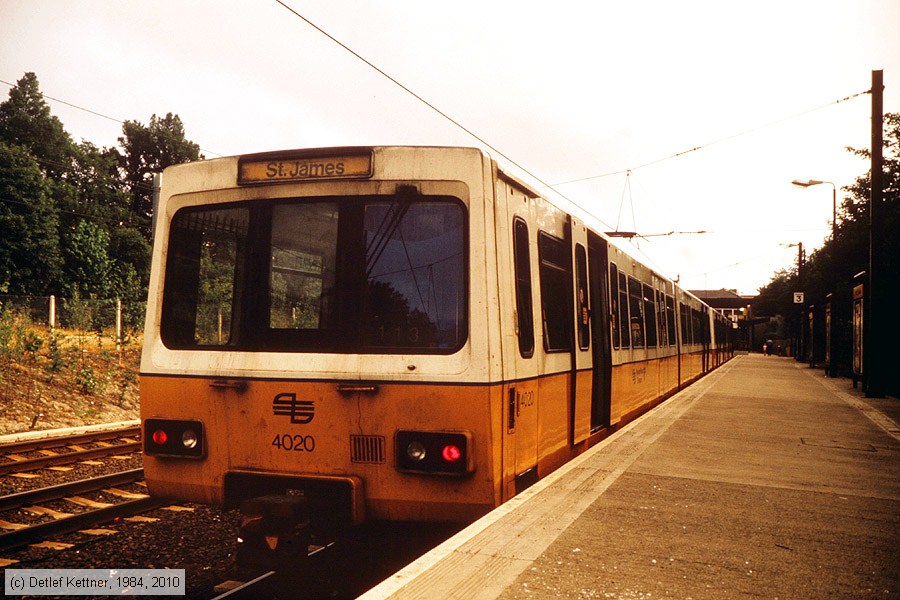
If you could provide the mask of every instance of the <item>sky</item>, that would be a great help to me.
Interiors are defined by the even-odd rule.
[[[733,289],[749,295],[796,262],[798,241],[812,251],[831,233],[832,186],[795,187],[792,179],[830,181],[840,189],[868,170],[869,164],[845,149],[870,147],[871,95],[872,70],[884,70],[884,112],[900,110],[900,0],[620,1],[459,0],[449,3],[414,0],[283,0],[287,7],[273,0],[0,0],[0,80],[12,85],[28,71],[35,72],[52,111],[75,140],[115,147],[124,119],[148,123],[152,115],[178,114],[187,133],[208,158],[272,150],[353,145],[441,145],[482,147],[564,209],[602,231],[635,231],[647,237],[617,243],[687,289]],[[360,59],[358,55],[416,94],[421,101]],[[0,84],[0,98],[8,98],[9,85]]]

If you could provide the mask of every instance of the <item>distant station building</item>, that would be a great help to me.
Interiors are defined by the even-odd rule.
[[[740,350],[747,350],[754,347],[752,337],[754,320],[751,309],[751,305],[756,295],[739,295],[735,289],[720,289],[718,290],[690,290],[690,292],[716,310],[730,319],[735,330],[735,349]],[[768,321],[766,317],[762,322]]]

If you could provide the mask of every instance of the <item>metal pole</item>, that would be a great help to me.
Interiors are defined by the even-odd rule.
[[[872,71],[871,160],[871,187],[869,207],[870,225],[869,256],[869,286],[865,296],[869,298],[869,314],[864,316],[864,343],[863,358],[865,365],[863,370],[866,383],[866,397],[883,398],[885,394],[883,361],[885,350],[888,346],[882,343],[883,334],[888,324],[881,321],[887,318],[882,300],[884,295],[882,250],[883,244],[883,129],[883,70]]]
[[[805,348],[804,342],[805,336],[805,309],[804,311],[805,298],[803,303],[798,304],[797,309],[797,334],[795,354],[794,359],[799,362],[804,360]],[[805,292],[803,281],[804,259],[803,246],[802,242],[798,242],[798,287],[800,292]]]
[[[833,378],[837,376],[836,359],[835,355],[836,343],[835,334],[836,330],[835,323],[835,300],[837,297],[837,263],[836,220],[836,185],[832,182],[833,192],[833,205],[832,228],[831,253],[832,264],[831,267],[831,290],[830,315],[827,334],[828,346],[828,363],[826,366],[826,375]]]
[[[122,303],[120,298],[116,298],[116,316],[115,320],[116,334],[116,347],[118,352],[121,352],[121,348],[123,340],[122,331],[123,331],[122,310]]]

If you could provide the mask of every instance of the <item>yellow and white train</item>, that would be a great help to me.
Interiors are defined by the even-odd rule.
[[[259,495],[302,494],[312,506],[312,516],[356,524],[368,519],[466,521],[479,517],[596,443],[604,436],[731,357],[727,322],[695,297],[609,243],[609,239],[553,205],[479,149],[442,147],[349,147],[265,153],[172,166],[164,172],[157,214],[141,379],[141,415],[144,428],[146,481],[152,494],[230,506]]]

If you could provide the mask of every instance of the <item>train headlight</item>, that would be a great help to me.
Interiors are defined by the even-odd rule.
[[[199,443],[199,439],[196,432],[192,430],[186,430],[182,435],[182,445],[187,449],[194,449]]]
[[[402,471],[414,473],[448,475],[468,475],[474,471],[474,465],[471,434],[467,432],[459,432],[429,431],[431,432],[401,430],[397,432],[395,441],[397,468]]]
[[[409,458],[414,461],[417,462],[423,461],[426,457],[427,451],[424,445],[418,441],[413,441],[406,447],[406,453]]]
[[[146,455],[151,456],[186,458],[198,459],[205,457],[205,445],[203,441],[203,424],[197,421],[192,421],[154,418],[144,420],[144,451]]]

